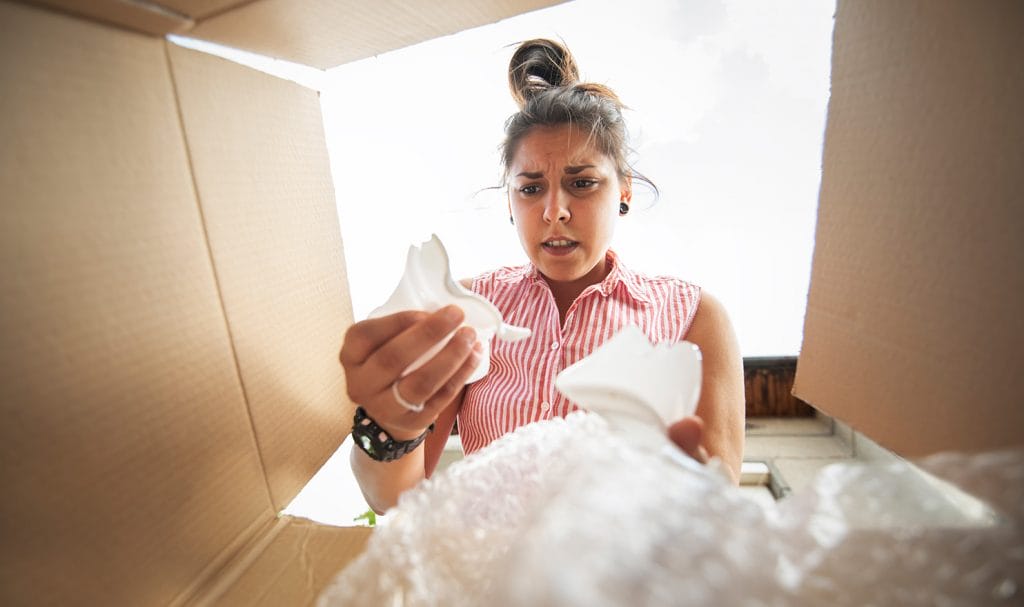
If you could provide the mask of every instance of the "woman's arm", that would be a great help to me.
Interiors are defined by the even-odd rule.
[[[358,447],[352,446],[350,458],[351,467],[367,504],[378,514],[382,514],[396,504],[399,496],[406,490],[414,486],[424,478],[424,448],[423,444],[414,451],[397,460],[389,462],[379,462],[370,458]]]
[[[458,328],[465,317],[459,308],[452,306],[430,314],[419,312],[404,312],[357,323],[347,330],[340,357],[346,378],[348,394],[351,400],[364,408],[370,418],[395,440],[410,440],[420,435],[447,410],[462,393],[463,387],[480,360],[481,350],[476,344],[475,332],[467,327],[458,330],[444,348],[415,371],[403,376],[404,370],[436,344]],[[357,446],[352,449],[351,466],[367,502],[376,512],[382,512],[393,506],[401,493],[421,481],[426,474],[425,446],[421,446],[395,461],[382,462],[372,459]],[[393,390],[396,383],[400,394],[408,402],[423,403],[422,411],[415,412],[405,408],[396,400]],[[434,428],[438,435],[427,437],[434,443],[447,437],[455,413],[444,419],[448,428]]]
[[[742,360],[733,327],[722,304],[704,290],[699,306],[686,339],[701,348],[703,365],[701,397],[695,414],[704,422],[700,443],[710,456],[719,456],[727,466],[736,484],[739,480],[743,454],[745,430],[745,397]]]
[[[435,422],[435,428],[418,448],[400,459],[390,462],[379,462],[369,458],[360,448],[353,448],[350,455],[351,466],[367,503],[375,512],[382,513],[395,505],[401,493],[417,484],[425,478],[429,478],[436,467],[452,429],[464,390],[456,398],[451,405],[442,411]]]
[[[454,426],[457,414],[465,394],[465,389],[463,389],[449,407],[442,411],[435,423],[435,428],[432,434],[424,441],[424,470],[425,478],[429,478],[433,475]]]

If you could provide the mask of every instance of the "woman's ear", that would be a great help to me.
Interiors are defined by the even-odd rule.
[[[622,180],[622,189],[620,193],[620,201],[623,201],[629,203],[631,202],[632,194],[632,177],[629,175],[625,175]]]

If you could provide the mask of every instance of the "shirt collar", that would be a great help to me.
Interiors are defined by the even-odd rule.
[[[495,278],[495,280],[509,284],[517,284],[527,280],[531,282],[538,281],[543,282],[538,272],[531,262],[529,264],[513,267],[506,267],[504,272],[499,273]]]
[[[622,285],[629,296],[638,303],[651,303],[650,299],[641,285],[638,275],[630,270],[620,262],[618,255],[609,248],[606,259],[611,268],[608,274],[599,286],[600,292],[606,297],[613,293],[618,286]]]
[[[605,258],[611,269],[602,282],[592,286],[604,297],[611,295],[620,284],[626,292],[635,302],[647,304],[652,302],[642,286],[638,275],[630,270],[621,263],[617,254],[609,248]],[[509,282],[518,282],[524,280],[547,287],[547,284],[535,266],[531,263],[518,268],[508,275]]]

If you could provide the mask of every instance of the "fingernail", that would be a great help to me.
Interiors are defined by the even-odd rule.
[[[478,341],[476,341],[473,346],[473,352],[477,354],[482,354],[483,350],[483,346],[482,342]]]

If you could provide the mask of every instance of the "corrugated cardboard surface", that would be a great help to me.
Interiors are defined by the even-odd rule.
[[[832,81],[815,252],[803,343],[795,391],[801,398],[856,427],[885,446],[909,456],[942,450],[980,450],[1024,443],[1024,373],[1021,368],[1024,331],[1024,122],[1021,111],[1024,94],[1024,4],[1012,0],[979,3],[923,0],[911,2],[840,2],[836,21]]]
[[[557,4],[563,0],[495,0],[484,2],[469,0],[436,0],[429,2],[408,2],[401,0],[381,0],[373,2],[354,0],[305,0],[297,8],[295,0],[259,0],[199,23],[189,36],[321,68],[328,68],[493,22],[529,11]]]
[[[289,604],[310,600],[334,573],[361,549],[368,530],[331,528],[275,516],[343,438],[351,412],[336,359],[341,336],[352,317],[317,97],[308,90],[120,27],[162,31],[140,3],[53,1],[43,8],[0,1],[0,141],[0,189],[4,197],[0,306],[0,389],[3,504],[0,510],[0,604],[173,604],[220,599],[233,604]],[[280,33],[291,21],[263,20],[258,37],[315,44],[339,13],[333,5],[317,3],[324,15],[307,15],[292,32]],[[438,16],[438,23],[419,31],[417,42],[438,28],[459,29]],[[498,12],[525,10],[522,4],[500,3]],[[375,24],[392,33],[388,18]],[[220,1],[203,14],[224,9]]]
[[[501,20],[518,14],[561,3],[566,0],[490,0],[486,3],[467,0],[445,0],[415,3],[393,0],[370,2],[351,0],[166,0],[152,2],[147,0],[26,0],[102,22],[150,34],[177,33],[324,69]]]
[[[140,32],[157,35],[185,32],[193,27],[194,21],[187,15],[173,9],[168,9],[154,2],[115,0],[29,0],[36,4],[47,6],[76,15],[80,15],[97,21]]]
[[[283,605],[295,606],[312,605],[319,594],[335,575],[362,551],[373,530],[364,527],[342,528],[320,525],[304,519],[283,517],[267,535],[268,545],[260,550],[251,553],[252,560],[243,564],[239,577],[225,576],[221,581],[230,585],[217,587],[199,603],[245,607],[275,607]]]
[[[0,3],[0,142],[0,187],[3,194],[0,285],[0,408],[0,452],[3,498],[0,502],[0,604],[167,604],[273,512],[245,405],[193,187],[163,41],[23,5]]]
[[[348,401],[337,356],[344,330],[353,322],[340,235],[318,97],[316,92],[210,55],[168,45],[201,207],[246,397],[276,508],[283,509],[333,452],[350,429],[353,405]]]
[[[161,0],[160,4],[170,8],[176,11],[189,16],[197,20],[228,11],[235,7],[255,1],[256,0]],[[301,4],[296,8],[301,8]]]

